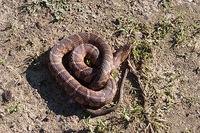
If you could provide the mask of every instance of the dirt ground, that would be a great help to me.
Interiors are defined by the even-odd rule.
[[[127,133],[138,132],[196,133],[200,132],[200,14],[200,0],[194,0],[98,0],[100,1],[81,0],[0,0],[0,106],[0,132],[5,132],[9,133],[16,132],[54,132],[58,133],[85,132],[125,132]],[[50,73],[47,67],[48,50],[57,42],[63,38],[79,32],[91,32],[99,34],[104,37],[113,50],[125,44],[130,43],[133,47],[129,60],[124,63],[114,75],[117,80],[121,78],[125,67],[130,69],[125,85],[123,102],[117,110],[107,115],[92,118],[82,110],[81,106],[68,96],[56,82]]]

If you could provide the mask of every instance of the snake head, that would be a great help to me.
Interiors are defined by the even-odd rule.
[[[127,58],[130,53],[132,46],[133,45],[127,44],[123,46],[122,46],[117,50],[116,51],[113,55],[114,59],[113,57],[113,69],[117,69],[115,68],[119,67],[120,64]]]

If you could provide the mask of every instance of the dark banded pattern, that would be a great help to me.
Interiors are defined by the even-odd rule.
[[[77,78],[85,82],[85,83],[89,83],[97,76],[98,72],[98,67],[100,64],[101,59],[100,58],[100,53],[98,49],[94,46],[91,44],[82,44],[78,46],[71,52],[70,61],[70,69],[76,77]],[[89,60],[93,67],[90,67],[85,63],[84,62],[85,59]],[[93,89],[92,87],[91,89]]]
[[[112,53],[111,48],[101,37],[96,35],[92,33],[81,33],[72,35],[62,40],[58,43],[54,45],[50,51],[49,58],[50,62],[49,63],[49,67],[50,71],[55,77],[58,82],[64,87],[65,91],[79,103],[83,105],[94,107],[100,107],[106,104],[111,102],[116,93],[116,84],[114,80],[110,75],[110,73],[114,66],[113,65],[114,58]],[[72,68],[74,64],[78,66],[79,70],[83,70],[85,72],[80,72],[75,67],[75,75],[79,76],[83,75],[83,81],[89,82],[89,88],[87,88],[78,82],[65,68],[62,63],[62,59],[64,55],[70,52],[76,48],[76,46],[80,50],[84,51],[85,57],[91,60],[91,61],[97,68],[93,69],[89,68],[84,62],[83,53],[81,52],[72,52],[72,60],[73,64],[69,61],[68,63]],[[120,58],[126,58],[130,51],[130,49],[125,56]],[[118,63],[114,63],[118,65],[121,63],[121,59]],[[100,57],[101,55],[101,59],[96,59]],[[92,74],[91,77],[87,75]],[[94,72],[95,70],[95,74],[90,71]],[[119,58],[116,59],[118,61]]]
[[[111,84],[115,84],[114,79],[110,79],[107,83],[107,81],[110,77],[111,68],[109,63],[113,64],[113,57],[112,52],[110,46],[106,44],[104,40],[100,37],[92,33],[80,33],[68,37],[68,38],[62,40],[58,43],[54,45],[50,52],[49,59],[50,59],[50,63],[49,68],[52,74],[55,75],[57,81],[62,85],[63,85],[67,93],[71,96],[79,103],[84,105],[88,105],[94,107],[98,107],[102,106],[106,104],[112,100],[116,92],[116,87]],[[76,47],[79,45],[84,44],[84,43],[88,43],[93,45],[98,48],[99,51],[102,55],[102,62],[98,71],[98,75],[90,85],[90,88],[95,89],[93,90],[87,88],[79,83],[64,67],[62,63],[62,59],[64,55],[71,51]],[[106,71],[103,69],[107,67]],[[104,85],[106,86],[102,89],[101,89]],[[112,88],[109,86],[113,86]],[[93,91],[96,90],[98,91]]]

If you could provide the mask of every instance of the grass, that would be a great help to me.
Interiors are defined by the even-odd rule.
[[[91,122],[91,116],[86,117],[88,118],[83,119],[83,122],[86,128],[88,128],[88,130],[92,133],[94,133],[95,127]]]
[[[131,114],[130,110],[127,110],[124,106],[121,111],[120,110],[119,115],[121,115],[123,119],[124,119],[129,122],[131,119],[132,114]]]
[[[0,65],[4,65],[5,63],[6,62],[2,59],[0,59]]]
[[[83,8],[82,7],[75,4],[74,3],[63,0],[29,0],[29,2],[31,5],[29,9],[29,12],[33,13],[37,15],[39,13],[41,13],[41,8],[45,8],[49,10],[51,15],[52,15],[53,19],[54,22],[61,21],[65,19],[65,15],[63,14],[68,13],[79,13],[83,11]]]
[[[130,122],[130,123],[134,121],[135,122],[139,123],[141,120],[142,119],[144,118],[143,111],[143,107],[141,105],[134,103],[136,104],[132,107],[126,108],[128,107],[123,107],[119,112],[118,114],[122,117],[121,118],[128,122]]]
[[[34,68],[35,67],[41,64],[42,60],[40,59],[38,54],[34,54],[36,55],[28,55],[29,57],[24,60],[26,64],[31,65],[29,64],[33,64]]]
[[[12,29],[13,27],[12,23],[6,23],[6,25],[4,29],[0,29],[0,31],[6,31]]]
[[[118,72],[115,70],[111,72],[112,77],[115,79],[118,77]]]
[[[158,21],[153,23],[149,23],[141,22],[132,18],[122,17],[117,18],[115,22],[116,30],[113,35],[120,36],[129,38],[129,43],[133,45],[132,52],[133,59],[136,67],[137,71],[142,71],[141,76],[144,77],[147,83],[145,92],[146,96],[145,98],[148,102],[146,103],[150,104],[144,107],[140,105],[135,106],[131,109],[123,108],[120,112],[121,117],[129,123],[134,122],[132,121],[137,120],[141,122],[141,118],[146,118],[149,123],[147,126],[148,131],[153,132],[161,132],[165,129],[169,129],[166,125],[166,121],[162,120],[161,118],[164,113],[175,107],[176,100],[177,96],[176,88],[174,85],[181,75],[177,74],[167,74],[163,75],[167,78],[168,84],[162,88],[158,88],[156,84],[161,84],[163,80],[163,77],[160,77],[157,81],[151,80],[151,76],[148,76],[149,69],[147,62],[153,59],[153,49],[151,48],[156,48],[156,46],[163,48],[164,45],[169,45],[168,48],[179,48],[179,46],[186,45],[191,40],[195,37],[198,37],[200,32],[199,21],[193,21],[190,23],[188,16],[181,12],[178,13],[171,9],[173,6],[173,1],[161,1],[161,6],[163,6],[164,12]],[[195,100],[189,97],[184,97],[181,101],[185,104],[189,105],[193,104]],[[199,73],[199,67],[193,71],[196,73]],[[168,14],[175,14],[172,16],[168,18]],[[138,113],[136,113],[137,111],[138,108]],[[143,114],[143,110],[145,110]]]
[[[197,98],[189,96],[185,97],[187,96],[183,96],[183,99],[182,97],[181,101],[183,105],[187,105],[190,106],[196,104],[197,102],[199,105],[200,103],[199,103],[198,102]]]
[[[99,132],[97,133],[102,133],[106,132],[110,133],[113,132],[112,129],[113,128],[109,125],[107,120],[99,119],[94,123],[91,122],[91,116],[86,117],[88,118],[83,119],[83,122],[85,126],[89,131],[89,132],[94,133]]]
[[[117,34],[117,36],[122,35],[124,35],[130,38],[130,43],[132,43],[136,45],[141,44],[156,45],[160,45],[161,42],[162,44],[162,41],[167,39],[169,43],[170,41],[171,43],[171,47],[173,48],[180,45],[184,44],[184,43],[192,38],[192,37],[187,35],[191,34],[196,36],[199,34],[200,28],[198,24],[199,23],[195,21],[191,23],[188,23],[185,16],[182,12],[179,13],[175,15],[177,16],[169,18],[165,16],[167,15],[166,14],[157,22],[153,24],[143,23],[145,22],[140,22],[131,18],[121,17],[116,19],[116,29],[115,34]],[[138,37],[137,35],[139,32],[140,36]]]
[[[7,110],[9,113],[13,113],[13,112],[17,111],[18,107],[19,109],[20,103],[15,104],[17,105],[10,105]]]
[[[145,63],[149,60],[153,59],[153,50],[154,46],[159,46],[170,45],[172,49],[185,44],[187,42],[194,37],[199,35],[200,29],[197,21],[191,23],[187,23],[186,16],[182,13],[174,13],[172,9],[173,5],[173,1],[169,0],[164,0],[159,4],[163,7],[164,13],[158,21],[153,23],[149,23],[141,22],[137,20],[132,18],[122,17],[117,18],[115,23],[116,27],[114,34],[118,36],[124,36],[129,38],[129,43],[134,44],[131,52],[134,62],[137,66],[138,71],[142,70],[145,72],[140,74],[148,80],[147,90],[151,92],[146,93],[146,98],[151,101],[148,103],[154,104],[159,101],[160,103],[156,105],[149,105],[145,107],[139,104],[131,103],[131,107],[129,108],[124,107],[120,110],[119,114],[121,118],[129,123],[136,122],[141,122],[141,118],[142,119],[146,117],[149,122],[147,126],[151,132],[156,131],[161,132],[163,128],[167,128],[160,119],[164,111],[169,111],[173,106],[175,102],[175,88],[173,87],[174,81],[180,77],[178,76],[166,75],[164,76],[169,77],[169,86],[167,85],[159,90],[156,86],[156,83],[161,82],[162,78],[158,78],[157,81],[150,80],[150,76],[145,76],[148,75],[149,67]],[[83,8],[73,3],[67,2],[60,0],[55,1],[51,0],[32,0],[28,1],[33,5],[29,9],[34,13],[40,13],[40,8],[46,8],[51,14],[55,22],[56,21],[61,21],[65,19],[65,13],[77,13],[82,12]],[[111,132],[112,130],[107,120],[99,120],[95,123],[91,122],[92,117],[88,117],[83,120],[85,127],[89,129],[90,132]],[[32,62],[36,65],[40,63],[39,58],[35,55],[29,57],[28,62]],[[191,104],[194,100],[188,97],[184,97],[182,100],[182,103],[187,104]],[[113,72],[112,75],[114,78],[118,76],[116,72]],[[166,15],[170,13],[175,14],[171,18]],[[199,67],[194,71],[199,74]],[[88,61],[85,63],[90,66],[92,64]],[[145,113],[142,111],[147,110]],[[138,99],[135,96],[134,99]]]
[[[132,48],[132,54],[134,58],[135,61],[137,62],[141,60],[142,58],[142,60],[146,60],[149,56],[151,54],[151,50],[148,45],[145,45],[147,44],[140,42],[142,43],[136,43],[137,45]]]
[[[111,133],[111,127],[106,120],[103,120],[101,119],[97,121],[97,125],[95,131],[99,133],[102,133],[107,132]]]
[[[85,64],[90,67],[92,66],[91,61],[87,59],[85,59]]]

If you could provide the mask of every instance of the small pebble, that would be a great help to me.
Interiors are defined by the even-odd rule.
[[[61,115],[57,115],[56,120],[58,122],[62,121],[61,120]]]
[[[2,111],[1,113],[0,111],[0,118],[2,118],[4,116]]]

